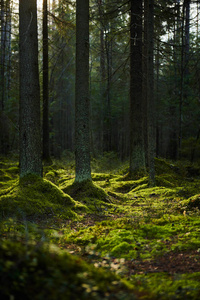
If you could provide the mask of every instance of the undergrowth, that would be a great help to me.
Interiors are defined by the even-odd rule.
[[[18,167],[16,163],[5,159],[1,162],[0,179],[0,203],[1,213],[0,232],[1,236],[0,249],[0,265],[1,281],[0,296],[4,299],[31,299],[30,295],[36,299],[99,299],[200,299],[200,194],[199,190],[200,182],[200,168],[191,166],[187,163],[176,163],[156,158],[156,187],[149,187],[147,176],[134,181],[125,176],[127,172],[127,163],[117,170],[116,165],[117,158],[111,154],[103,159],[102,166],[99,160],[92,160],[93,170],[92,177],[93,183],[81,188],[74,185],[74,164],[69,160],[66,165],[55,161],[53,165],[44,167],[44,179],[32,178],[23,182],[18,180]],[[187,269],[183,264],[181,269],[176,266],[178,257],[188,257],[184,264],[188,267],[187,260],[191,260],[193,267]],[[162,265],[166,260],[170,258],[170,264]],[[110,165],[105,166],[110,159]]]

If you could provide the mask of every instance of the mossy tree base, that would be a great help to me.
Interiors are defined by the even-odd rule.
[[[88,181],[79,182],[81,183],[75,181],[73,184],[68,186],[64,188],[64,192],[68,194],[75,199],[82,202],[89,202],[84,200],[86,199],[90,199],[91,201],[98,200],[108,203],[110,200],[108,194],[100,187],[99,187],[92,182],[91,180],[86,180]]]
[[[0,192],[0,209],[2,218],[7,217],[13,217],[31,219],[38,218],[44,218],[59,217],[76,219],[78,216],[75,211],[78,210],[86,210],[85,206],[75,201],[68,195],[67,195],[56,186],[52,183],[35,175],[29,175],[23,177],[16,181],[11,187]]]
[[[49,157],[47,158],[43,158],[43,166],[47,166],[46,167],[54,165],[53,164],[53,162],[51,158]]]
[[[147,171],[144,169],[138,169],[133,171],[129,170],[129,171],[123,178],[124,181],[137,180],[142,178],[143,177],[147,176]]]

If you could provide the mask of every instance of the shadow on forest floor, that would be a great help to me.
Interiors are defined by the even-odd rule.
[[[200,168],[182,163],[173,163],[156,158],[156,187],[148,187],[148,178],[144,177],[137,180],[124,180],[126,168],[105,173],[101,172],[99,167],[92,174],[94,184],[102,188],[106,193],[109,201],[104,201],[95,194],[90,192],[83,194],[76,200],[65,194],[74,181],[74,172],[72,162],[66,166],[59,164],[44,168],[45,185],[40,184],[39,194],[33,191],[32,186],[27,185],[25,194],[23,186],[23,205],[19,206],[21,191],[16,194],[16,187],[18,179],[18,169],[15,162],[5,160],[1,163],[0,178],[0,205],[1,211],[9,211],[9,215],[3,214],[0,226],[1,239],[0,248],[0,271],[2,275],[0,296],[13,297],[17,299],[25,295],[29,299],[35,293],[34,299],[42,299],[48,295],[48,299],[114,299],[200,299],[200,203]],[[30,219],[26,212],[25,205],[26,200],[31,203],[31,207],[27,205],[29,215],[32,208],[34,217]],[[22,212],[21,217],[16,218],[16,204]],[[11,208],[6,210],[6,201]],[[51,182],[53,186],[54,196],[52,196]],[[36,203],[38,210],[33,210]],[[44,204],[41,209],[41,198]],[[30,186],[31,194],[27,191]]]

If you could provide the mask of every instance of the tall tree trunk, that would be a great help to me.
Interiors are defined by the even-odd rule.
[[[5,57],[6,39],[6,6],[4,1],[1,1],[1,110],[4,111],[5,99],[5,77],[4,79],[5,71]]]
[[[147,8],[148,12],[147,19],[148,17],[147,40],[147,52],[148,50],[147,57],[147,119],[148,139],[148,155],[149,177],[149,184],[151,185],[155,185],[155,163],[156,145],[155,114],[155,110],[154,87],[154,0],[146,0],[148,4]]]
[[[43,0],[43,160],[48,163],[51,163],[50,153],[49,138],[49,75],[48,56],[49,58],[48,51],[48,13],[47,0]]]
[[[147,167],[149,167],[148,154],[148,124],[147,126],[148,119],[147,121],[148,117],[147,118],[148,111],[147,102],[148,94],[147,89],[148,91],[148,83],[147,79],[148,75],[147,68],[148,53],[147,42],[148,22],[148,1],[144,0],[143,2],[144,8],[144,22],[143,46],[143,96],[143,104],[144,118],[143,116],[144,124],[144,140],[145,158],[145,162]]]
[[[159,103],[159,99],[160,95],[159,94],[159,79],[160,61],[160,42],[161,41],[157,40],[157,45],[155,61],[156,67],[156,94],[155,98],[156,100],[156,104]],[[161,137],[162,135],[161,131],[161,127],[158,121],[157,115],[158,113],[157,104],[156,106],[156,113],[157,111],[156,118],[156,157],[159,157],[162,149],[162,141]]]
[[[77,0],[76,3],[76,75],[75,98],[75,151],[76,171],[75,182],[83,182],[91,179],[90,156],[90,140],[89,117],[90,108],[89,93],[89,0]]]
[[[104,151],[103,150],[104,134],[103,132],[104,130],[104,111],[105,95],[106,90],[105,89],[106,78],[105,59],[106,59],[105,54],[105,36],[104,38],[105,32],[104,28],[103,11],[103,4],[102,0],[99,0],[98,3],[99,7],[100,23],[100,95],[102,103],[101,107],[100,118],[100,132],[99,132],[100,152]]]
[[[41,137],[40,114],[40,94],[39,81],[38,58],[38,48],[37,25],[37,0],[19,0],[19,47],[20,69],[20,143],[20,178],[21,178],[29,174],[33,174],[42,176],[42,148]]]
[[[1,1],[0,7],[1,9],[0,18],[1,16],[1,34],[0,57],[0,112],[0,153],[7,154],[9,150],[10,145],[9,144],[9,124],[8,119],[5,114],[5,108],[8,103],[10,87],[10,73],[11,75],[10,69],[11,47],[11,13],[10,0],[5,1]]]
[[[5,78],[6,82],[6,97],[5,101],[7,102],[9,100],[10,96],[11,78],[11,0],[7,0],[6,15],[6,51],[5,55],[6,67],[6,74]]]
[[[143,87],[142,80],[142,23],[142,0],[131,0],[131,13],[130,36],[130,174],[137,174],[145,172],[145,154],[144,150],[143,113],[143,95],[142,91]]]
[[[186,97],[187,99],[188,87],[188,80],[189,70],[188,66],[189,60],[189,44],[190,24],[189,25],[190,17],[190,1],[192,0],[184,0],[183,4],[182,21],[182,32],[181,63],[181,84],[180,89],[179,110],[179,116],[178,121],[179,119],[178,130],[178,155],[180,155],[180,152],[182,144],[182,120],[183,104]]]
[[[189,74],[189,58],[190,40],[190,6],[191,0],[185,0],[185,32],[185,76],[187,77]]]
[[[106,87],[104,101],[105,99],[104,112],[104,142],[103,140],[104,147],[104,151],[108,152],[111,151],[111,90],[112,70],[112,44],[111,35],[110,24],[108,24],[108,31],[106,34],[105,42],[106,60],[107,85]]]

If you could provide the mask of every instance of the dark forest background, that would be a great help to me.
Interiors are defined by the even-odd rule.
[[[191,162],[198,161],[200,157],[200,71],[200,63],[199,40],[200,36],[199,23],[200,1],[185,0],[161,1],[154,2],[154,95],[156,110],[154,117],[156,129],[156,156],[175,160],[181,158],[190,160]],[[102,0],[91,0],[90,5],[90,124],[91,151],[92,157],[98,157],[108,152],[118,156],[122,160],[127,159],[130,153],[129,99],[130,73],[130,1]],[[49,77],[49,117],[50,153],[52,157],[61,158],[71,155],[74,150],[74,114],[75,78],[75,1],[53,0],[48,2]],[[1,1],[1,16],[0,21],[1,31],[0,54],[0,154],[18,153],[19,135],[18,115],[19,107],[19,67],[18,4],[16,0]],[[38,5],[39,58],[40,70],[41,98],[42,100],[42,52],[43,48],[42,23],[42,5]],[[144,79],[143,84],[143,90],[147,89]],[[145,51],[143,55],[145,61]]]

